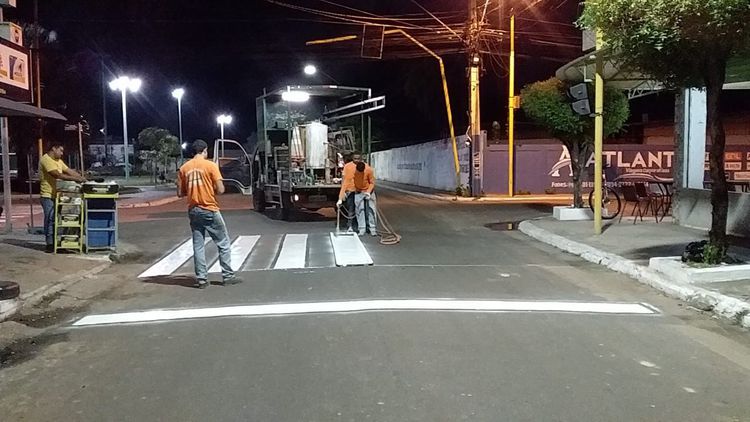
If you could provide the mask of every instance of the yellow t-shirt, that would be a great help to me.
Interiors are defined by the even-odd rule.
[[[197,206],[212,211],[220,211],[214,187],[214,183],[223,179],[219,168],[216,163],[205,159],[201,156],[197,157],[187,162],[180,169],[178,175],[179,181],[182,185],[182,191],[187,196],[188,202],[190,208]]]
[[[61,159],[55,160],[48,154],[44,154],[41,159],[39,168],[40,172],[40,196],[44,198],[53,198],[56,192],[56,182],[58,180],[49,173],[55,169],[61,173],[68,169],[68,167]]]

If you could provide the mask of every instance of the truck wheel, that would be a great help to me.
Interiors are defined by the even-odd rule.
[[[282,220],[288,221],[290,219],[292,208],[293,207],[291,197],[291,193],[285,192],[281,192],[281,214]]]
[[[255,211],[261,213],[265,211],[266,206],[265,197],[265,193],[263,190],[255,189],[253,192],[253,206]]]

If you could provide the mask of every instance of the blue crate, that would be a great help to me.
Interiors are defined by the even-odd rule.
[[[115,247],[115,231],[88,231],[87,234],[87,246],[90,248]]]
[[[87,228],[115,228],[115,215],[111,212],[107,212],[89,211],[87,214]]]

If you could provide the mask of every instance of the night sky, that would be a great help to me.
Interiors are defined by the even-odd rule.
[[[124,1],[80,0],[40,0],[40,26],[56,32],[57,41],[43,47],[43,106],[61,111],[71,119],[83,114],[95,131],[103,126],[101,71],[102,61],[107,72],[106,81],[121,73],[140,77],[145,81],[141,92],[129,98],[129,128],[132,138],[145,126],[160,126],[177,133],[176,101],[169,96],[172,88],[182,85],[187,91],[183,106],[185,140],[218,138],[215,116],[222,112],[233,113],[236,123],[227,128],[227,137],[244,140],[255,131],[254,99],[264,90],[288,84],[332,83],[325,75],[311,80],[302,73],[304,63],[313,63],[344,85],[373,87],[375,95],[387,95],[388,109],[374,115],[376,137],[388,146],[438,138],[447,134],[436,62],[429,58],[405,58],[415,49],[386,41],[383,60],[360,59],[358,42],[333,46],[305,47],[306,40],[361,33],[362,25],[343,25],[328,19],[261,1],[135,0]],[[558,67],[581,54],[578,31],[571,25],[577,12],[577,1],[545,0],[518,16],[518,90],[526,83],[552,76]],[[482,103],[484,129],[494,120],[505,121],[507,44],[503,44],[497,62],[486,59]],[[467,118],[466,57],[458,48],[445,57],[458,132],[465,131]],[[424,14],[411,0],[338,0],[338,3],[379,15]],[[454,24],[466,18],[466,4],[452,0],[420,0],[423,6]],[[121,135],[121,112],[118,95],[106,89],[109,134]],[[19,9],[6,13],[6,19],[29,23],[32,18],[32,0],[19,0]],[[343,12],[329,2],[320,0],[288,0],[293,4],[324,10]],[[492,15],[489,23],[496,27],[500,15]]]

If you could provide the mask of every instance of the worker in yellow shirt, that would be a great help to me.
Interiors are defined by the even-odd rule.
[[[50,253],[54,251],[54,232],[55,210],[54,200],[56,195],[56,188],[57,180],[65,180],[79,182],[84,182],[87,180],[77,172],[71,169],[63,162],[64,148],[62,144],[54,143],[48,151],[40,160],[39,170],[40,178],[40,200],[44,214],[44,230],[46,245],[46,251]]]

